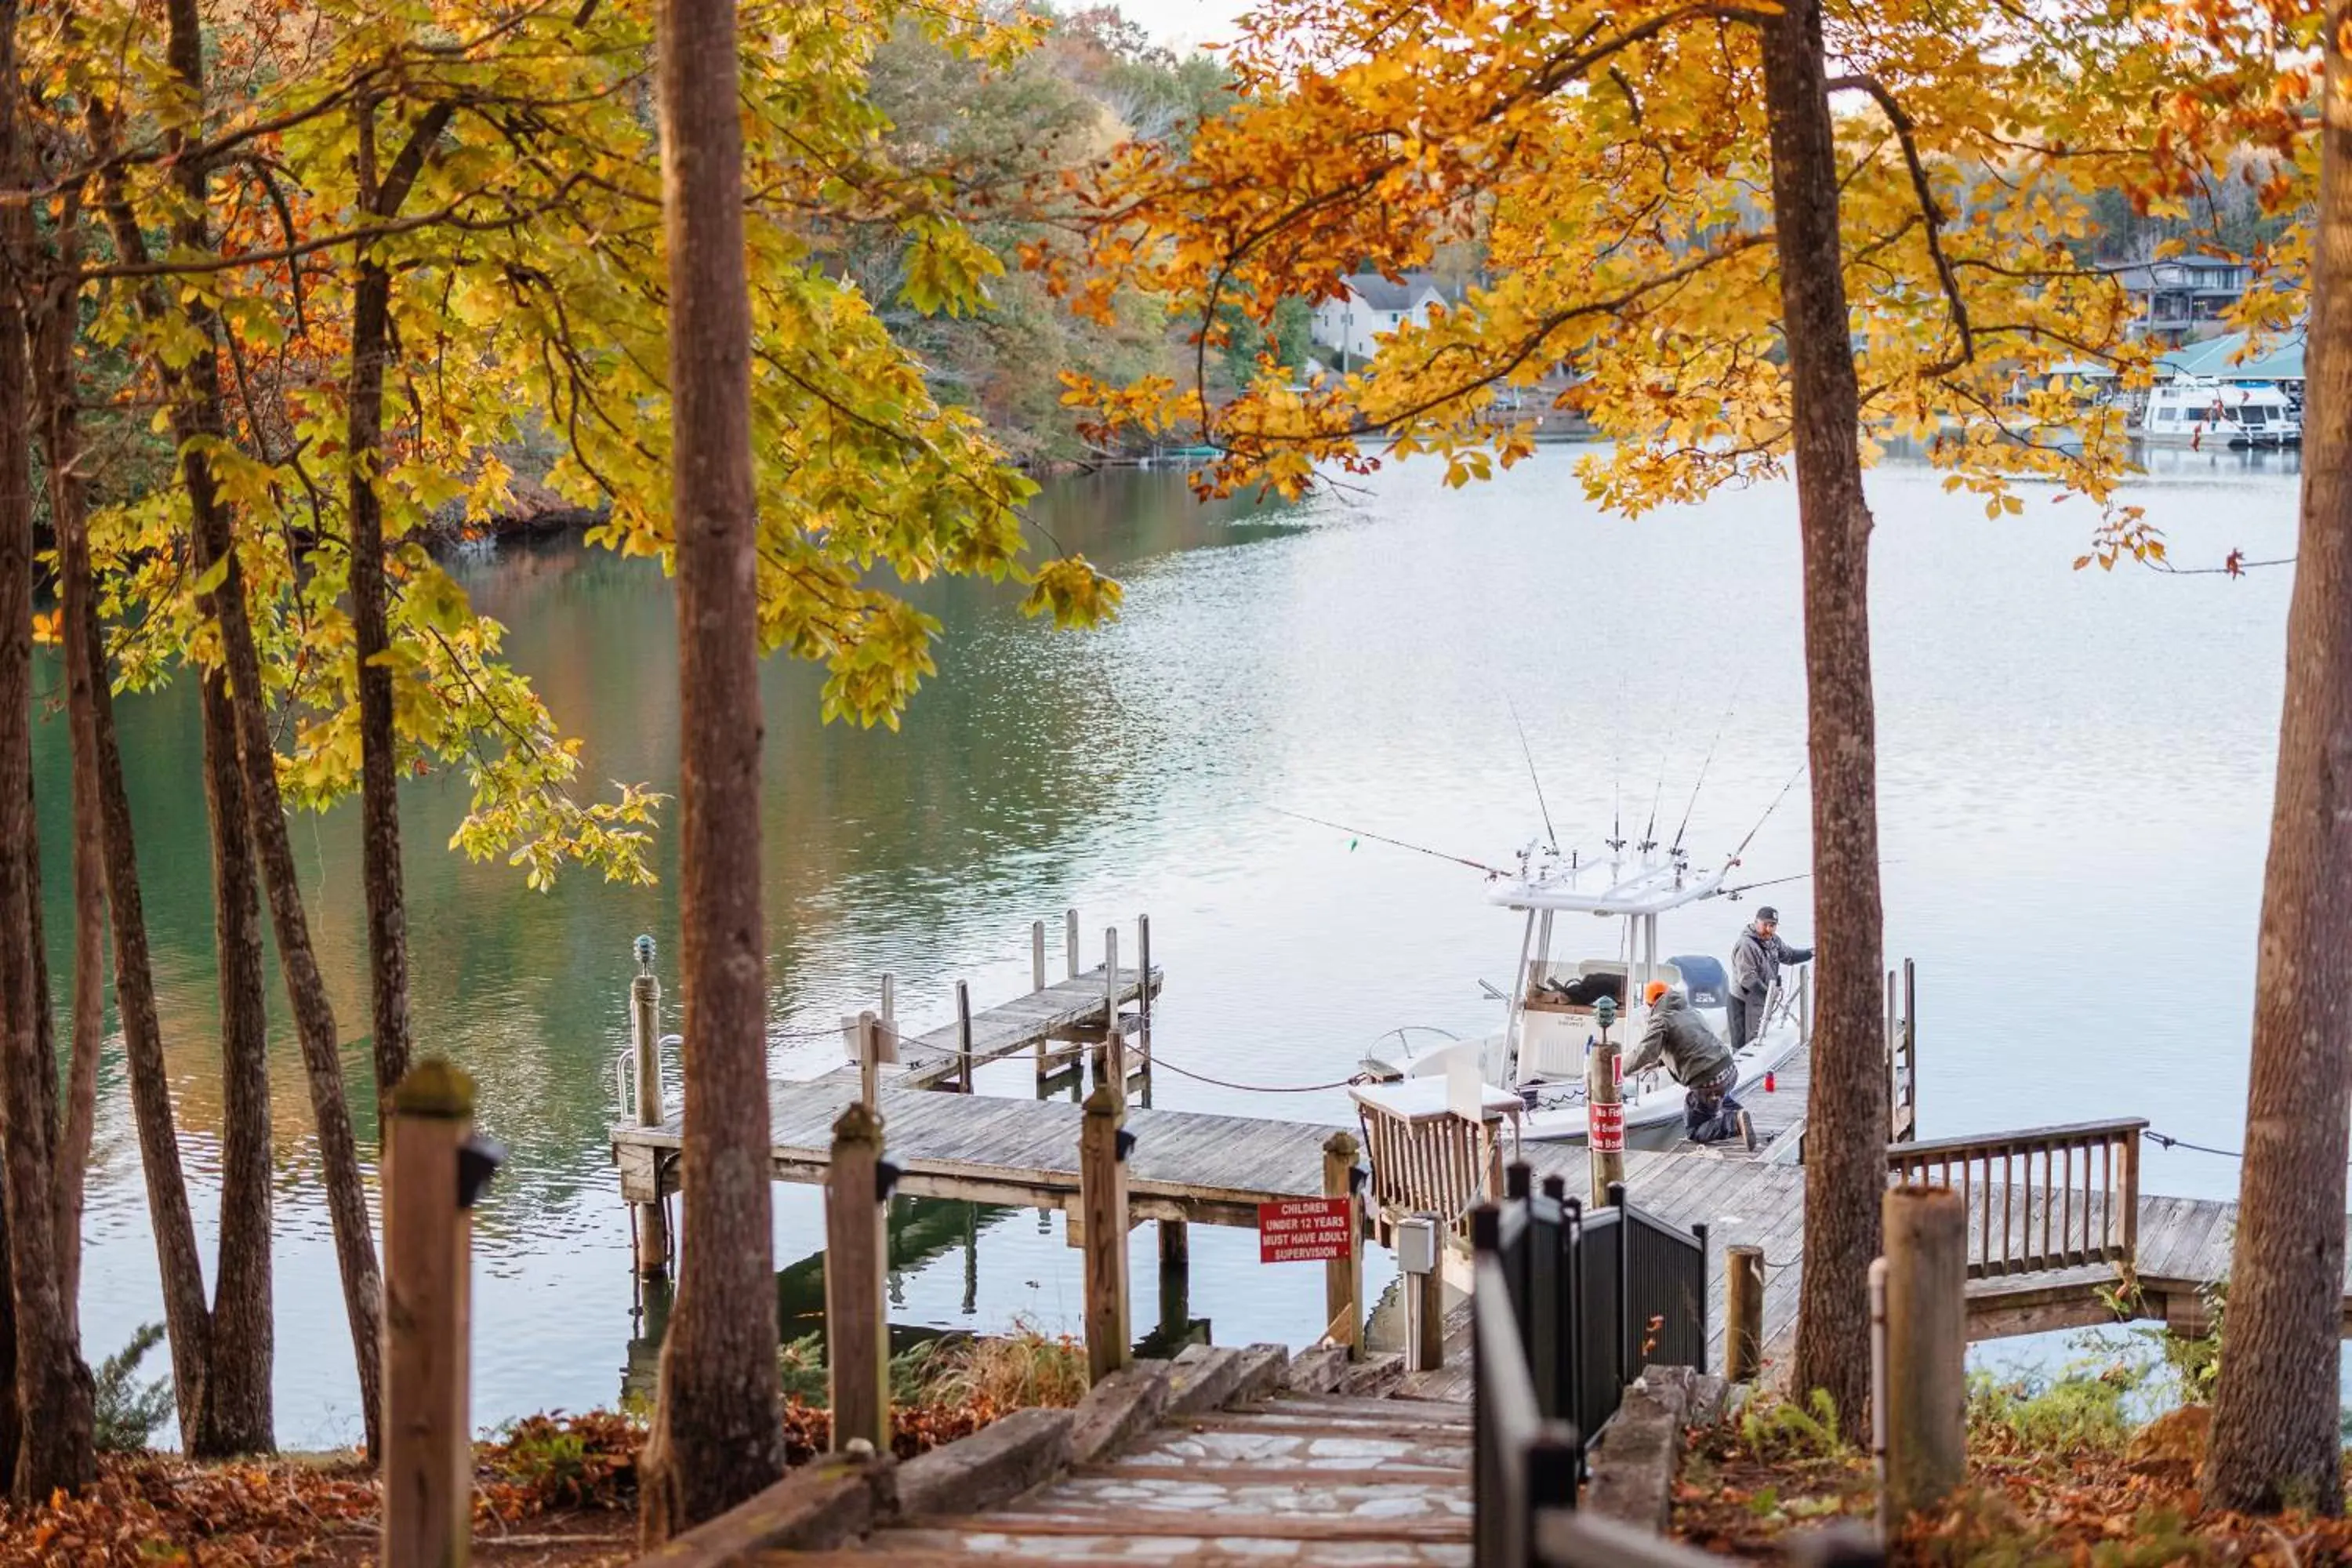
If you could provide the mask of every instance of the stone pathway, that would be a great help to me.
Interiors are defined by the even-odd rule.
[[[856,1548],[823,1556],[840,1568],[873,1568],[878,1558],[909,1565],[1026,1563],[1152,1564],[1272,1562],[1307,1565],[1467,1564],[1471,1552],[1471,1415],[1459,1403],[1277,1393],[1272,1396],[1199,1415],[1169,1417],[1107,1463],[1079,1467],[997,1510],[878,1531]],[[775,1563],[813,1564],[818,1556],[777,1554]]]

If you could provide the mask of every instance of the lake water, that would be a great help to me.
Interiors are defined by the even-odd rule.
[[[1773,484],[1631,521],[1585,503],[1565,448],[1459,492],[1415,463],[1301,507],[1195,506],[1177,475],[1128,473],[1050,486],[1036,520],[1127,582],[1126,614],[1108,630],[1064,635],[1019,616],[1012,589],[957,583],[921,591],[947,628],[940,663],[898,734],[819,724],[815,675],[778,661],[767,673],[765,869],[776,1070],[816,1072],[838,1060],[837,1042],[808,1039],[897,973],[902,1022],[944,1021],[961,976],[982,1005],[1026,987],[1030,921],[1079,908],[1092,956],[1105,925],[1149,910],[1166,983],[1154,1039],[1169,1063],[1266,1086],[1341,1079],[1374,1036],[1402,1024],[1489,1029],[1500,1014],[1475,982],[1507,980],[1519,933],[1467,870],[1281,816],[1304,811],[1481,860],[1501,860],[1541,830],[1511,710],[1521,716],[1563,843],[1655,818],[1709,864],[1741,841],[1804,756],[1794,493]],[[2199,1142],[2237,1146],[2289,580],[2072,571],[2095,519],[2084,503],[2031,492],[2023,517],[1992,521],[1920,467],[1874,472],[1874,605],[1889,956],[1918,960],[1923,1131],[1934,1135],[2132,1113]],[[675,844],[664,839],[660,887],[620,889],[577,873],[545,895],[443,849],[462,796],[428,780],[404,796],[416,1037],[477,1075],[483,1126],[513,1151],[477,1219],[475,1419],[609,1404],[651,1366],[607,1145],[633,936],[653,932],[674,980]],[[508,551],[461,574],[565,725],[586,739],[588,775],[676,787],[677,712],[672,590],[648,565],[559,544]],[[214,1242],[218,1100],[207,861],[193,691],[183,687],[121,705],[170,1057],[206,1257]],[[278,1437],[290,1447],[353,1441],[361,1426],[298,1057],[275,974]],[[893,1299],[901,1326],[1076,1328],[1078,1258],[1035,1213],[919,1205],[900,1216]],[[2293,552],[2294,458],[2167,452],[2137,493],[2184,565]],[[93,1362],[162,1312],[120,1054],[103,1070],[83,1313]],[[1190,1307],[1222,1342],[1307,1342],[1319,1331],[1320,1268],[1258,1266],[1251,1234],[1195,1228]],[[372,1148],[356,812],[297,821],[314,924]],[[54,719],[36,737],[54,968],[67,961],[65,737]],[[778,1187],[775,1245],[786,1313],[811,1310],[821,1222],[813,1189]],[[1160,1074],[1156,1104],[1347,1122],[1343,1093],[1257,1097]],[[2233,1196],[2232,1161],[2150,1147],[2145,1184],[2166,1193]],[[1806,868],[1809,818],[1801,785],[1747,854],[1757,878]],[[1711,905],[1666,926],[1666,951],[1724,952],[1747,910]],[[1148,1227],[1136,1233],[1136,1319],[1150,1323],[1157,1258]],[[1774,889],[1787,932],[1811,939],[1807,884]],[[982,1091],[1030,1092],[1026,1061],[982,1073]]]

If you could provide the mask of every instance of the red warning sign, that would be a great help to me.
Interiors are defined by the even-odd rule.
[[[1622,1152],[1623,1149],[1623,1107],[1622,1102],[1594,1102],[1589,1106],[1588,1118],[1591,1150],[1596,1152]]]
[[[1342,1258],[1349,1256],[1355,1202],[1348,1196],[1281,1200],[1258,1205],[1262,1263]]]

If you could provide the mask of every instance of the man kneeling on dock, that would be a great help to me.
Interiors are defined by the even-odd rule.
[[[1652,981],[1644,994],[1649,1016],[1633,1058],[1622,1068],[1626,1076],[1635,1075],[1663,1060],[1671,1077],[1686,1089],[1685,1118],[1686,1135],[1692,1142],[1706,1143],[1738,1138],[1752,1151],[1755,1141],[1748,1114],[1730,1095],[1738,1081],[1738,1068],[1732,1053],[1689,1005],[1686,996],[1663,981]]]

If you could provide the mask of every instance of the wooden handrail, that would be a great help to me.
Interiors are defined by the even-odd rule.
[[[2125,1118],[1905,1142],[1888,1147],[1889,1162],[1918,1156],[1975,1152],[1987,1147],[2058,1146],[2111,1138],[2126,1133],[2137,1133],[2147,1126],[2147,1119]]]
[[[2118,1119],[1888,1145],[1887,1173],[1895,1180],[1941,1183],[1959,1192],[1968,1208],[1971,1233],[1967,1277],[1978,1279],[2068,1268],[2136,1263],[2139,1138],[2147,1123],[2142,1119]]]

